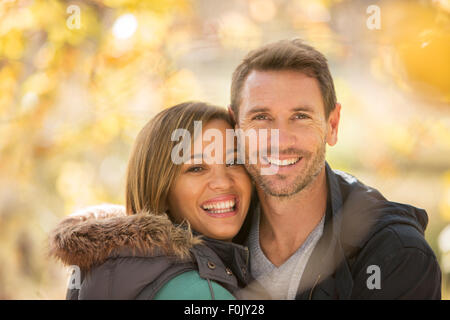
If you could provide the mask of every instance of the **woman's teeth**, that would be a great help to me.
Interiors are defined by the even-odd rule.
[[[230,200],[228,201],[222,201],[218,202],[210,203],[203,205],[202,206],[203,209],[208,211],[211,213],[223,213],[233,211],[236,203],[235,200]]]
[[[278,166],[284,166],[291,165],[297,163],[300,159],[300,157],[284,159],[282,160],[270,157],[267,157],[267,159],[270,164],[274,164]]]

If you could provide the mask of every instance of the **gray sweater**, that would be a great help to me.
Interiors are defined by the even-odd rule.
[[[323,232],[325,215],[303,243],[292,256],[287,259],[281,266],[277,267],[267,258],[260,247],[259,236],[260,212],[259,205],[254,215],[248,239],[248,244],[250,256],[250,270],[254,278],[258,280],[261,284],[269,293],[273,299],[284,299],[291,300],[295,299],[298,287],[305,267],[312,252]]]

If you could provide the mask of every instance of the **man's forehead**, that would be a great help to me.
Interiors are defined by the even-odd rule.
[[[307,80],[315,82],[317,81],[315,78],[300,70],[293,70],[289,69],[287,70],[252,70],[249,74],[245,80],[243,87],[252,87],[259,86],[263,84],[275,82],[279,82],[281,79],[287,81],[303,81]]]
[[[255,70],[250,73],[245,82],[242,90],[241,99],[241,108],[240,113],[245,114],[256,109],[271,108],[281,101],[285,104],[290,105],[289,109],[308,107],[313,111],[318,107],[323,108],[323,101],[318,81],[314,78],[310,77],[303,73],[293,70],[271,71],[263,71]]]

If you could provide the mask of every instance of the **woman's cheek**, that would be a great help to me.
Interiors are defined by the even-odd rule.
[[[251,180],[244,167],[243,166],[241,167],[236,169],[236,172],[234,178],[235,184],[239,187],[237,188],[241,189],[242,195],[249,199],[251,195],[251,191],[252,185]]]

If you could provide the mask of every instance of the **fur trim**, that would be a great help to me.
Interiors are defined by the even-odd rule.
[[[109,256],[119,255],[121,251],[129,252],[131,249],[132,255],[141,255],[150,256],[157,251],[184,260],[190,258],[189,250],[195,245],[201,243],[200,237],[194,236],[191,231],[190,227],[176,226],[172,223],[166,214],[158,215],[147,213],[141,213],[123,217],[88,218],[88,219],[72,216],[66,218],[54,229],[49,238],[49,254],[59,260],[66,265],[77,265],[83,270],[87,270],[104,262]]]

